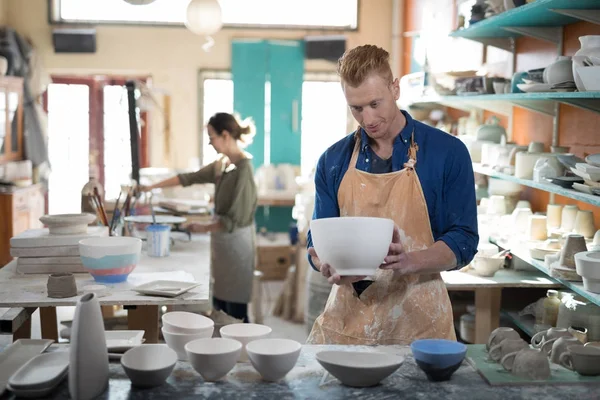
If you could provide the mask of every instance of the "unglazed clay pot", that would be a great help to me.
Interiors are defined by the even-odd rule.
[[[546,352],[550,357],[551,362],[556,364],[560,364],[559,360],[561,355],[566,352],[568,347],[573,345],[577,345],[581,344],[577,338],[573,337],[564,336],[558,338],[547,341],[542,345],[542,351]]]
[[[567,236],[565,243],[562,249],[559,261],[559,265],[563,267],[574,269],[576,268],[575,260],[574,256],[578,253],[587,251],[587,247],[585,239],[582,235],[576,234],[572,234]]]
[[[561,365],[568,369],[576,371],[578,374],[586,376],[595,376],[600,375],[600,348],[592,346],[585,346],[580,344],[578,345],[569,346],[567,351],[561,355],[559,360]]]
[[[520,335],[512,328],[508,327],[499,327],[494,330],[490,335],[487,342],[486,346],[486,350],[490,350],[492,347],[506,339],[520,339]]]
[[[546,353],[538,349],[525,348],[513,353],[509,353],[501,359],[501,364],[506,370],[519,377],[532,380],[545,380],[549,378],[551,373],[549,361]]]
[[[552,327],[547,330],[536,333],[531,339],[531,343],[534,348],[540,348],[548,341],[559,338],[564,336],[568,337],[572,337],[571,333],[568,332],[567,328]]]
[[[489,351],[489,358],[494,361],[498,362],[505,356],[510,353],[518,351],[524,348],[528,348],[529,344],[523,339],[519,338],[520,339],[505,339],[498,344],[492,347]]]

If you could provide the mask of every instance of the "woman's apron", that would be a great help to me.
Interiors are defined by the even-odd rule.
[[[307,342],[313,344],[355,344],[370,345],[409,344],[414,340],[424,338],[439,338],[456,340],[453,322],[452,308],[446,288],[439,273],[400,275],[391,270],[378,269],[372,278],[374,282],[358,297],[352,285],[333,285],[324,311],[315,322]],[[418,149],[413,132],[408,156],[409,160],[400,171],[383,174],[373,174],[355,169],[361,143],[358,137],[348,168],[339,187],[338,200],[341,216],[357,216],[391,218],[400,228],[401,242],[406,252],[426,249],[434,243],[425,199],[419,179],[414,168]]]
[[[252,291],[256,249],[255,224],[245,227],[236,229],[232,232],[211,232],[211,274],[213,281],[212,295],[219,300],[246,304],[250,302]],[[219,163],[215,169],[215,185],[218,183],[226,167],[225,163]]]

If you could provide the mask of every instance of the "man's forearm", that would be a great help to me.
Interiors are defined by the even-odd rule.
[[[457,260],[453,251],[442,241],[437,241],[430,247],[424,250],[405,253],[407,270],[408,273],[413,273],[420,274],[441,272],[457,267]]]

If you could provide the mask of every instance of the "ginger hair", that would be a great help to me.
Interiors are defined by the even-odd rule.
[[[371,74],[377,74],[391,84],[393,80],[393,74],[389,62],[389,53],[382,48],[372,45],[362,45],[346,51],[338,61],[337,71],[343,83],[351,85],[353,87],[358,87]]]

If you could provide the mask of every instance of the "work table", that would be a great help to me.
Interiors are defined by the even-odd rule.
[[[251,398],[280,400],[289,399],[327,399],[358,398],[362,400],[381,399],[475,399],[495,400],[526,399],[563,400],[568,398],[589,399],[597,387],[588,385],[541,385],[491,386],[465,361],[448,382],[430,382],[416,364],[408,346],[387,346],[378,348],[363,346],[325,346],[305,345],[294,369],[281,381],[277,383],[264,382],[250,363],[238,363],[222,382],[205,384],[199,374],[186,362],[178,362],[173,372],[165,384],[156,388],[142,390],[133,388],[119,363],[111,361],[109,389],[99,399],[136,399],[165,400],[194,398],[213,399],[241,399],[246,400]],[[336,379],[330,375],[325,376],[325,371],[315,359],[315,355],[318,351],[347,349],[351,348],[365,352],[377,350],[397,353],[406,357],[404,363],[396,372],[376,386],[369,388],[352,388],[344,386]],[[66,378],[49,398],[58,399],[69,399],[68,384]],[[7,391],[1,399],[11,399],[16,398]]]

